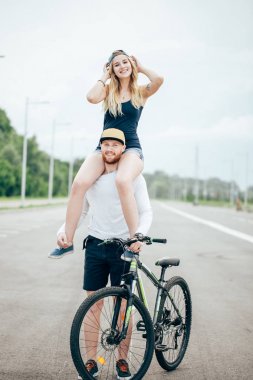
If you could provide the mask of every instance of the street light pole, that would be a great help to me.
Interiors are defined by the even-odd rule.
[[[48,194],[48,198],[51,202],[52,199],[53,191],[53,187],[54,169],[54,153],[55,135],[55,131],[56,123],[55,119],[53,120],[52,133],[51,152],[50,160],[49,177]]]
[[[70,123],[59,123],[55,120],[53,120],[52,133],[51,151],[50,162],[49,171],[48,190],[48,197],[49,201],[51,201],[53,197],[53,193],[54,175],[54,156],[55,140],[55,136],[56,126],[67,126],[72,124]]]
[[[28,117],[29,105],[51,104],[47,101],[39,101],[31,102],[27,96],[26,100],[25,105],[25,115],[24,130],[23,147],[22,168],[21,190],[21,205],[24,206],[25,199],[26,195],[26,183],[27,163],[27,143],[28,123]]]
[[[24,205],[26,189],[26,178],[27,158],[27,137],[28,117],[28,113],[29,99],[27,96],[25,104],[25,118],[24,129],[23,148],[22,168],[21,193],[21,199],[22,205]]]

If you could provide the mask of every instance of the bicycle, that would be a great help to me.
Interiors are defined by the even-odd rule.
[[[161,258],[155,264],[162,267],[159,279],[151,272],[147,266],[140,261],[139,255],[126,249],[134,242],[140,241],[148,245],[155,243],[167,243],[166,239],[152,239],[146,236],[139,235],[134,239],[124,240],[116,238],[104,240],[101,244],[110,244],[115,243],[124,249],[124,253],[121,257],[124,261],[129,261],[130,268],[128,273],[122,275],[120,287],[106,287],[95,292],[82,303],[75,316],[72,324],[70,340],[72,358],[79,375],[84,379],[95,379],[86,369],[85,364],[92,350],[96,350],[96,357],[99,367],[96,379],[115,379],[115,365],[117,358],[117,350],[119,355],[124,356],[128,362],[132,380],[142,379],[148,369],[152,359],[154,350],[159,364],[163,369],[170,371],[176,369],[181,362],[185,354],[190,336],[192,312],[190,291],[186,282],[182,277],[176,276],[165,281],[164,277],[167,268],[179,265],[180,260],[175,258]],[[142,280],[138,268],[145,274],[157,289],[157,293],[154,311],[153,320],[151,318]],[[136,290],[138,295],[134,294]]]

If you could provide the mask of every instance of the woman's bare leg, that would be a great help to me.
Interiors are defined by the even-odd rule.
[[[66,217],[65,231],[67,239],[69,246],[73,241],[74,235],[81,214],[84,196],[86,192],[96,180],[100,177],[104,170],[104,164],[101,153],[93,153],[89,156],[88,156],[80,168],[73,182],[67,208]]]
[[[125,219],[128,226],[129,232],[131,237],[136,233],[139,219],[138,215],[138,211],[134,194],[133,186],[133,182],[136,177],[140,174],[143,169],[143,161],[135,153],[130,152],[123,154],[119,162],[119,164],[116,179],[116,185],[118,190],[122,208]]]

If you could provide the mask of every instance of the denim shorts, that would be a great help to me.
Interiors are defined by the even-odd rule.
[[[143,154],[142,149],[138,148],[134,148],[135,147],[131,148],[127,148],[124,152],[124,154],[130,152],[132,152],[138,155],[141,160],[144,161],[144,157]]]
[[[110,277],[111,286],[119,286],[120,284],[122,274],[129,272],[130,263],[123,261],[120,257],[124,250],[114,243],[107,245],[97,246],[103,241],[90,235],[86,239],[85,246],[84,271],[83,289],[87,291],[95,291],[99,289],[103,288],[107,285],[109,277]]]
[[[124,149],[126,150],[122,153],[124,154],[130,152],[135,153],[143,162],[144,160],[144,158],[142,150],[143,149],[137,148],[132,147],[134,148],[130,148]],[[99,147],[98,146],[95,150],[96,153],[101,153],[101,148]]]

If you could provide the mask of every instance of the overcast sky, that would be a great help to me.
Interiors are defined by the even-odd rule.
[[[194,176],[194,157],[195,145],[199,148],[199,173],[201,178],[216,176],[230,181],[231,175],[244,189],[246,178],[246,154],[249,159],[248,180],[253,185],[253,2],[249,0],[155,0],[129,0],[125,2],[114,0],[0,0],[0,54],[6,57],[0,59],[0,107],[5,109],[13,125],[20,134],[24,132],[25,97],[29,97],[31,101],[50,101],[50,105],[29,106],[28,135],[36,134],[41,149],[50,152],[53,118],[57,123],[56,156],[63,159],[70,158],[70,142],[73,135],[75,156],[81,157],[93,151],[102,130],[103,114],[101,105],[93,105],[86,102],[85,94],[101,75],[102,67],[112,50],[122,49],[136,56],[144,65],[164,76],[165,80],[161,90],[148,100],[143,111],[138,130],[145,157],[145,171],[150,172],[159,169],[171,174]],[[148,80],[143,76],[139,77],[140,84]],[[72,124],[67,126],[59,125],[67,122]]]

